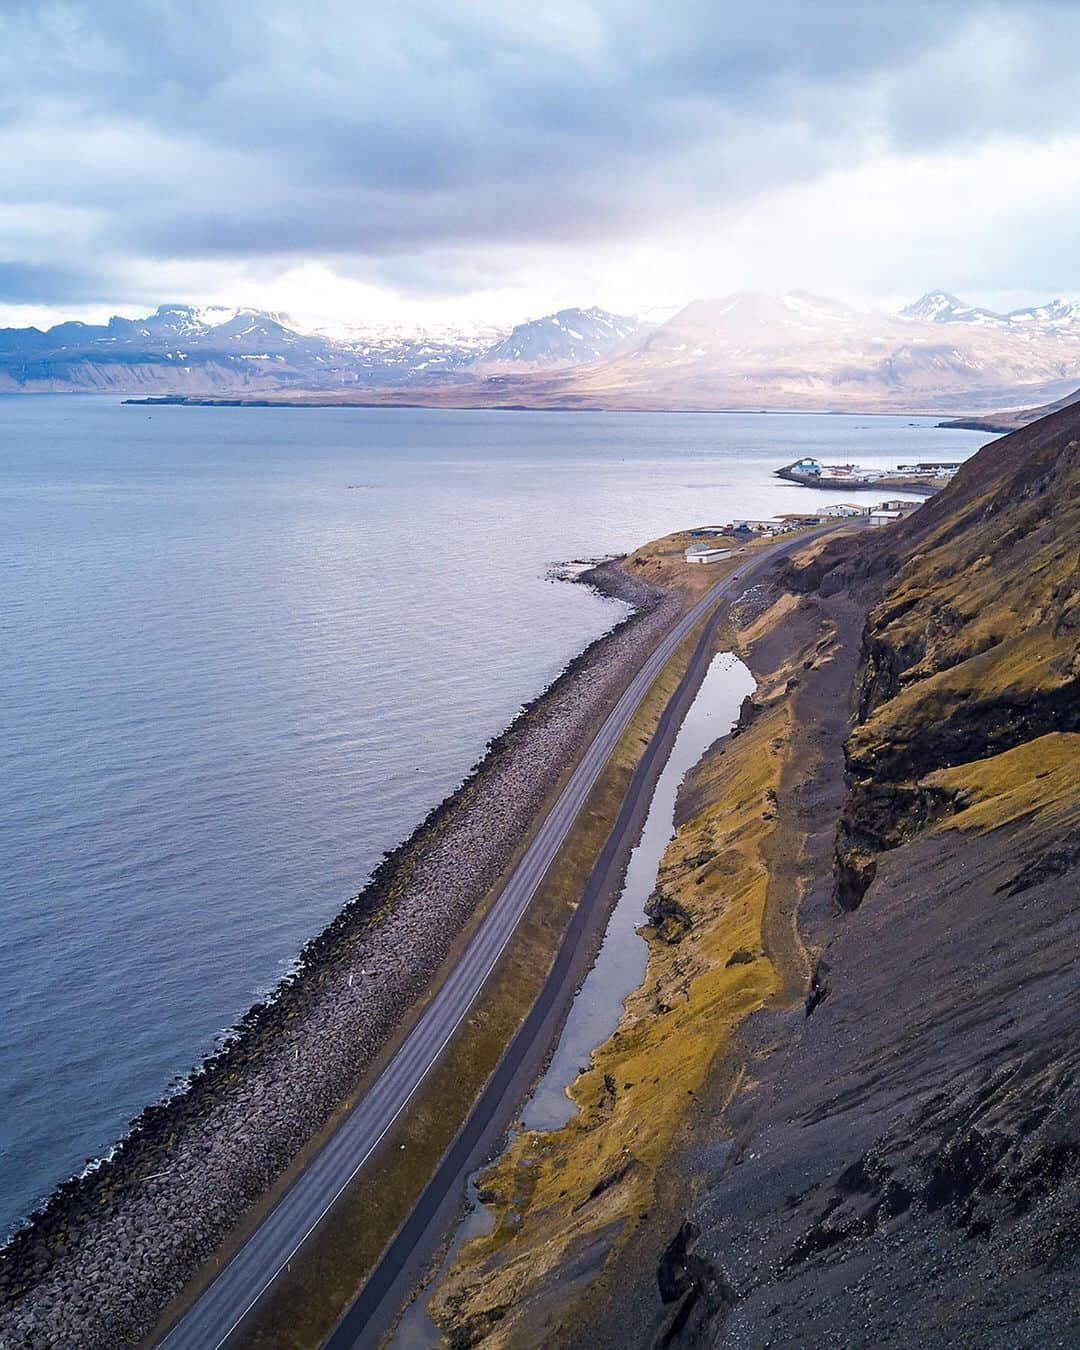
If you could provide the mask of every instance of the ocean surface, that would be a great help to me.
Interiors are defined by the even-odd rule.
[[[842,500],[771,479],[769,471],[803,454],[883,466],[914,458],[964,458],[988,438],[978,433],[936,430],[929,419],[842,416],[559,413],[125,407],[109,396],[0,397],[0,1233],[116,1139],[133,1116],[188,1071],[244,1009],[283,975],[301,947],[365,881],[375,863],[465,776],[488,742],[582,647],[621,618],[624,607],[546,576],[551,563],[627,550],[672,529]]]

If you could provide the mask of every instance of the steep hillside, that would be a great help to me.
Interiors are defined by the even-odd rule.
[[[1030,402],[1058,397],[1073,389],[1080,374],[1080,309],[1058,303],[1004,316],[976,310],[942,295],[929,295],[898,315],[860,311],[800,291],[777,297],[745,293],[717,301],[697,301],[604,366],[583,370],[567,381],[564,396],[651,401],[658,406],[860,408],[945,411],[956,407],[1014,405],[1025,388],[1031,392]]]
[[[450,1345],[735,1346],[1041,1347],[1068,1343],[1075,1327],[1080,1219],[1080,1049],[1075,1042],[1080,876],[1080,409],[1071,408],[983,449],[939,496],[889,530],[816,543],[745,602],[733,635],[760,684],[735,736],[714,746],[689,779],[649,915],[650,968],[614,1035],[571,1089],[579,1115],[555,1133],[522,1132],[481,1185],[497,1220],[491,1232],[465,1246],[431,1304]]]
[[[718,1120],[699,1125],[696,1138],[732,1134],[732,1156],[723,1166],[696,1173],[702,1191],[691,1212],[678,1340],[718,1337],[737,1345],[1039,1346],[1065,1343],[1074,1327],[1080,1178],[1075,1010],[1080,869],[1080,574],[1080,410],[1071,407],[980,451],[949,488],[866,550],[828,550],[785,578],[812,605],[869,604],[853,692],[854,727],[845,745],[847,787],[831,870],[824,855],[806,885],[798,922],[815,961],[802,1019],[756,1028],[754,1078]]]
[[[876,853],[897,843],[941,806],[919,783],[927,773],[997,754],[1046,734],[1080,729],[1080,411],[1072,406],[987,447],[960,471],[952,486],[897,528],[882,561],[897,577],[868,618],[859,694],[860,724],[848,745],[848,762],[854,785],[842,826],[837,899],[847,908],[857,904],[876,867]]]
[[[732,1102],[719,1129],[734,1138],[730,1162],[697,1178],[703,1190],[692,1211],[680,1335],[741,1345],[1036,1346],[1067,1343],[1075,1330],[1080,1201],[1079,1052],[1075,1038],[1080,874],[1080,574],[1080,411],[1072,407],[984,449],[943,493],[863,554],[820,558],[787,579],[826,607],[860,595],[871,602],[854,687],[854,727],[846,743],[847,795],[837,836],[835,869],[807,885],[799,923],[816,959],[802,1020],[757,1028],[755,1081]]]

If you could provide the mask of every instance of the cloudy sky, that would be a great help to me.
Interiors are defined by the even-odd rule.
[[[803,288],[891,308],[937,285],[996,307],[1080,294],[1080,79],[1080,6],[1069,0],[999,1],[723,0],[251,0],[0,0],[0,324],[139,313],[165,300],[254,305],[330,322],[503,322],[582,302],[633,312],[741,289]]]

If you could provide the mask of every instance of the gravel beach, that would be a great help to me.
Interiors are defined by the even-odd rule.
[[[221,1051],[204,1062],[181,1094],[147,1109],[108,1161],[58,1190],[46,1207],[0,1251],[0,1347],[115,1347],[137,1343],[252,1204],[263,1195],[345,1098],[420,994],[600,717],[678,615],[684,596],[643,584],[614,563],[603,563],[578,579],[636,607],[633,614],[585,650],[492,744],[472,774],[377,870],[370,883],[302,952],[297,968],[267,1001],[251,1008]]]

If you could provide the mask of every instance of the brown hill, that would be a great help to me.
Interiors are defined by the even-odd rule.
[[[1080,1144],[1079,1051],[1074,1034],[1080,866],[1080,409],[1073,405],[984,448],[942,493],[864,552],[812,565],[810,602],[840,612],[854,595],[871,600],[854,687],[854,727],[845,746],[848,789],[837,838],[832,910],[812,890],[799,922],[817,955],[804,1019],[764,1073],[745,1111],[740,1167],[714,1176],[694,1218],[704,1232],[697,1259],[711,1261],[713,1287],[739,1290],[727,1310],[699,1299],[691,1314],[742,1345],[1032,1346],[1059,1342],[1075,1326]]]
[[[1007,410],[997,413],[978,414],[950,420],[940,425],[947,428],[968,429],[1006,434],[1039,420],[1080,401],[1080,388],[1054,402],[1032,408],[1022,408]]]

